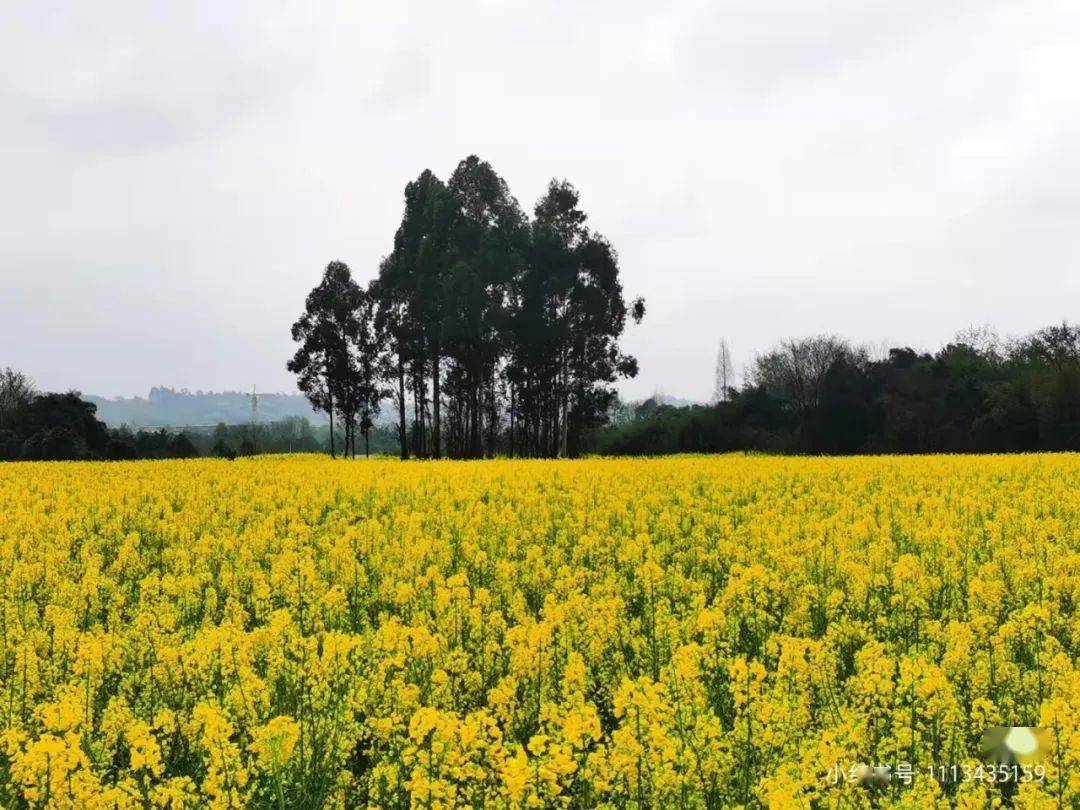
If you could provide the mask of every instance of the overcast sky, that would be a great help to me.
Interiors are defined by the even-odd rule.
[[[1080,314],[1080,3],[949,0],[713,0],[709,2],[284,2],[45,2],[7,3],[0,38],[0,362],[24,369],[44,388],[133,396],[156,384],[197,389],[291,390],[289,327],[328,260],[346,260],[361,281],[372,277],[401,216],[403,185],[428,166],[443,178],[470,152],[490,161],[528,211],[553,175],[575,183],[592,226],[615,242],[628,296],[644,295],[649,314],[623,338],[642,370],[623,393],[709,397],[717,340],[726,336],[740,366],[781,338],[827,331],[874,344],[889,340],[933,348],[967,325],[988,323],[1011,335]]]

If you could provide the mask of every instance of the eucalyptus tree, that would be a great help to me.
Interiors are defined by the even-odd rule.
[[[446,184],[456,206],[450,258],[445,284],[446,308],[442,329],[457,384],[458,412],[464,420],[462,443],[456,450],[459,455],[474,457],[495,454],[500,412],[500,378],[509,335],[508,304],[513,282],[523,268],[528,242],[527,219],[503,178],[486,162],[472,154],[460,162]]]
[[[370,456],[370,435],[375,417],[379,414],[382,400],[392,395],[384,386],[380,367],[381,359],[385,353],[386,335],[376,324],[377,300],[370,290],[362,290],[356,309],[356,329],[352,345],[353,363],[353,373],[350,379],[350,386],[357,409],[357,423],[365,442],[365,457]]]
[[[440,457],[442,450],[442,394],[441,390],[443,350],[442,337],[446,303],[445,284],[448,266],[453,260],[452,236],[456,214],[455,206],[444,183],[428,169],[405,186],[403,218],[394,236],[392,253],[381,262],[377,284],[372,288],[385,312],[378,316],[379,330],[388,331],[388,347],[394,358],[385,369],[397,384],[396,394],[403,458],[408,456],[408,440],[405,416],[405,401],[409,394],[413,403],[413,444],[416,455]],[[431,392],[431,422],[429,431],[429,380]]]
[[[528,261],[516,284],[511,378],[516,389],[514,399],[521,420],[521,449],[532,455],[572,455],[578,452],[583,431],[602,422],[616,394],[611,385],[619,378],[637,375],[636,359],[621,352],[618,342],[629,315],[639,321],[644,314],[644,304],[640,299],[628,307],[623,295],[616,251],[606,239],[589,231],[576,189],[569,182],[553,180],[534,209]]]
[[[351,349],[358,330],[357,311],[364,293],[354,280],[347,265],[338,261],[328,263],[320,283],[307,295],[304,311],[291,330],[293,340],[300,344],[286,368],[298,376],[298,386],[316,410],[327,413],[330,423],[330,447],[332,456],[336,456],[333,429],[336,414],[340,417],[346,431],[345,446],[347,455],[358,405],[350,383],[355,373],[354,360]]]
[[[602,422],[615,395],[611,384],[620,377],[636,374],[636,360],[620,352],[618,341],[629,315],[641,319],[643,304],[628,307],[623,296],[616,253],[607,241],[589,231],[574,188],[569,183],[553,181],[530,222],[507,185],[490,164],[473,155],[461,161],[445,184],[427,169],[405,187],[403,218],[394,235],[393,250],[382,262],[370,292],[378,305],[373,317],[374,331],[383,338],[381,369],[397,406],[401,455],[426,456],[478,457],[504,451],[529,455],[565,455],[578,453],[582,431]],[[406,414],[406,401],[413,403],[411,431]]]
[[[378,278],[371,283],[369,291],[373,301],[377,302],[373,324],[380,338],[383,349],[378,366],[381,379],[388,384],[397,412],[398,420],[398,437],[400,445],[400,456],[404,461],[409,458],[407,415],[406,368],[410,354],[413,335],[407,313],[407,302],[401,290],[394,282],[394,259],[391,255],[381,262]]]

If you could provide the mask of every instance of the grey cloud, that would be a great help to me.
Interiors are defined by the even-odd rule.
[[[432,84],[431,67],[427,55],[421,47],[400,48],[391,55],[377,87],[368,100],[371,105],[384,110],[392,110],[411,105],[423,98],[431,89]]]
[[[0,29],[0,220],[0,365],[21,365],[44,387],[136,395],[155,383],[200,388],[287,389],[288,326],[326,261],[340,257],[366,280],[389,249],[405,183],[427,167],[444,176],[470,151],[491,160],[526,207],[555,175],[578,186],[592,225],[618,247],[627,293],[647,297],[650,314],[624,340],[640,360],[641,376],[622,388],[629,397],[653,392],[707,398],[716,343],[725,335],[741,364],[779,338],[828,330],[871,344],[885,337],[930,347],[970,323],[991,322],[1007,335],[1061,319],[1080,297],[1080,232],[1075,227],[1078,180],[1080,7],[1067,0],[1034,0],[1030,3],[832,0],[695,0],[658,4],[646,0],[435,2],[200,2],[167,4],[114,0],[100,4],[14,3]]]
[[[247,15],[223,12],[230,4],[148,4],[135,2],[106,5],[61,4],[62,11],[47,14],[28,3],[11,23],[5,56],[0,58],[7,78],[0,88],[7,118],[23,118],[21,122],[70,149],[119,153],[169,145],[208,136],[295,89],[309,67],[288,26],[290,7],[280,4],[268,5],[263,15],[253,3]]]
[[[888,0],[826,0],[812,3],[799,0],[758,0],[752,3],[727,0],[713,4],[684,33],[678,45],[692,80],[709,86],[754,94],[767,94],[787,85],[836,74],[854,61],[878,58],[936,28],[986,9],[986,0],[955,0],[946,3],[935,0],[910,0],[901,3]]]

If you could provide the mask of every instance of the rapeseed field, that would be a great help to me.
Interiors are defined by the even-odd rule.
[[[730,456],[632,460],[429,462],[343,462],[312,456],[166,462],[9,464],[0,466],[0,803],[5,807],[140,808],[483,807],[1080,808],[1080,455],[1006,457],[786,458]],[[1039,756],[996,767],[980,754],[981,733],[990,726],[1039,726]],[[890,769],[877,784],[864,785],[868,765]]]

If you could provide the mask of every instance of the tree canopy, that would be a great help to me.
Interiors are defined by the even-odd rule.
[[[1080,327],[1068,323],[1045,328],[1019,340],[1003,343],[984,333],[964,333],[934,353],[918,352],[908,347],[890,348],[886,357],[871,359],[867,351],[831,335],[786,341],[756,357],[745,386],[714,405],[676,408],[648,401],[620,423],[594,435],[591,449],[603,453],[638,454],[748,450],[808,453],[872,453],[987,452],[1080,450]]]
[[[625,302],[615,247],[588,228],[577,190],[568,182],[553,180],[529,218],[491,164],[471,155],[459,163],[445,184],[429,169],[405,186],[403,217],[393,239],[393,247],[365,292],[355,287],[344,264],[332,262],[292,330],[299,347],[289,366],[315,407],[349,425],[345,394],[360,376],[370,380],[364,390],[369,411],[390,397],[397,408],[400,456],[473,458],[492,455],[573,456],[583,451],[585,433],[604,423],[615,396],[614,382],[637,373],[637,362],[618,347],[629,316],[638,321],[644,314],[644,301]]]

